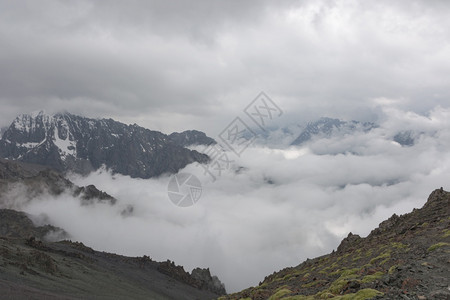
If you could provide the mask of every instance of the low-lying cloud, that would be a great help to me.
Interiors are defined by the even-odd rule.
[[[118,198],[117,204],[112,206],[108,204],[80,205],[80,201],[70,196],[45,197],[27,204],[22,208],[27,212],[36,215],[45,214],[54,225],[64,228],[76,239],[96,249],[132,256],[148,255],[158,261],[170,259],[190,270],[195,267],[209,267],[226,285],[229,293],[256,284],[273,271],[289,266],[295,266],[307,258],[315,257],[335,249],[342,238],[351,232],[365,236],[382,221],[394,213],[401,214],[422,206],[431,190],[442,186],[449,190],[450,160],[450,128],[449,123],[450,109],[437,107],[424,116],[385,106],[381,125],[369,132],[311,141],[307,146],[279,149],[257,146],[248,148],[240,158],[234,157],[234,168],[225,172],[214,183],[203,172],[203,167],[188,165],[182,172],[194,173],[203,183],[203,195],[195,206],[184,208],[176,207],[167,196],[168,177],[144,180],[110,173],[106,170],[100,170],[84,178],[73,174],[70,178],[78,185],[92,184]],[[398,130],[417,130],[419,134],[414,146],[403,147],[391,140]],[[130,204],[135,208],[131,215],[124,216],[120,213]]]

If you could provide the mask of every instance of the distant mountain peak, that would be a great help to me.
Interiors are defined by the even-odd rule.
[[[393,138],[394,141],[398,143],[402,146],[407,146],[405,147],[413,146],[415,143],[415,139],[414,132],[411,130],[405,130],[407,131],[402,131],[397,133]]]
[[[45,165],[52,167],[60,171],[72,171],[85,174],[104,165],[114,172],[135,177],[148,178],[167,173],[174,173],[183,168],[188,164],[194,162],[206,163],[209,157],[198,152],[184,148],[184,144],[179,144],[163,133],[146,129],[135,124],[128,125],[109,119],[93,119],[62,112],[51,115],[47,114],[42,110],[31,114],[23,114],[18,116],[4,132],[0,142],[0,157]],[[205,139],[206,135],[196,131],[196,137]]]
[[[46,115],[46,111],[44,110],[37,110],[30,113],[30,115],[31,117],[36,118],[37,116]]]
[[[290,145],[301,145],[307,142],[316,137],[323,137],[330,138],[333,134],[344,133],[351,133],[355,131],[362,131],[366,132],[372,129],[377,127],[377,125],[373,123],[369,122],[362,122],[353,120],[349,121],[326,117],[323,117],[318,120],[314,122],[309,122],[304,129],[300,134]]]

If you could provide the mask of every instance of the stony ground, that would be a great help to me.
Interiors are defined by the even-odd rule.
[[[297,267],[287,268],[268,276],[256,287],[252,287],[237,293],[220,298],[221,300],[230,299],[286,299],[450,299],[450,193],[439,189],[432,193],[423,208],[402,216],[395,215],[383,222],[365,238],[350,234],[333,253],[304,262]]]

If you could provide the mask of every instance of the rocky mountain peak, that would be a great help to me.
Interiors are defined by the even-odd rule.
[[[173,139],[163,133],[146,129],[137,125],[128,125],[109,119],[94,119],[82,117],[65,112],[49,115],[43,111],[30,114],[24,114],[17,117],[3,134],[0,140],[0,157],[49,166],[60,171],[72,171],[84,174],[105,166],[114,172],[135,177],[148,178],[167,173],[174,173],[188,164],[195,162],[206,163],[209,157],[198,152],[184,148],[186,143],[210,139],[200,132],[191,132],[173,136]]]
[[[188,130],[180,133],[176,132],[173,133],[169,135],[169,138],[175,143],[184,147],[196,145],[207,145],[216,144],[217,142],[213,139],[209,137],[204,133],[200,131],[194,130]]]
[[[337,249],[337,253],[342,253],[352,248],[357,247],[358,243],[363,239],[358,235],[353,234],[350,232],[347,237],[343,239]]]

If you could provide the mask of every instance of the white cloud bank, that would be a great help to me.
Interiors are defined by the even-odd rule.
[[[190,270],[196,266],[209,267],[226,285],[230,293],[258,283],[267,275],[286,266],[295,266],[307,258],[315,257],[335,249],[342,238],[351,232],[365,236],[383,220],[395,213],[400,214],[422,206],[431,190],[442,186],[449,190],[450,160],[450,108],[435,107],[426,117],[385,106],[384,121],[379,127],[366,134],[359,134],[310,142],[309,148],[272,149],[261,147],[248,148],[240,159],[233,157],[237,166],[245,167],[238,172],[226,171],[214,183],[202,174],[204,169],[191,165],[182,170],[197,175],[203,182],[203,195],[194,207],[180,208],[171,203],[167,195],[168,177],[145,180],[99,171],[86,177],[71,176],[78,185],[94,184],[119,199],[116,206],[98,204],[94,206],[80,206],[79,201],[70,197],[48,198],[28,204],[23,210],[33,214],[46,214],[52,223],[67,230],[77,239],[96,249],[128,255],[148,255],[159,261],[170,259]],[[418,130],[423,133],[413,147],[402,147],[391,139],[397,130]],[[127,205],[133,205],[134,213],[125,218],[119,213]]]

